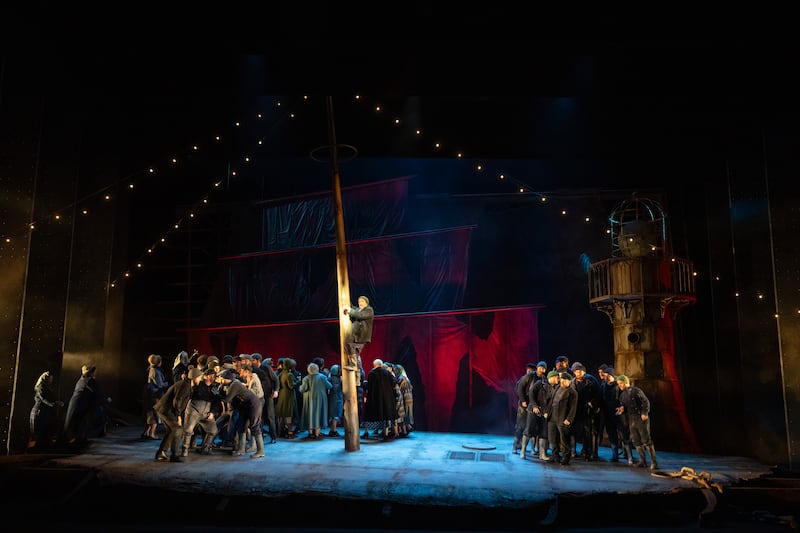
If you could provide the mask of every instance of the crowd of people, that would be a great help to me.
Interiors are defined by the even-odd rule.
[[[251,453],[253,458],[264,457],[264,444],[275,444],[278,439],[344,437],[340,429],[344,423],[344,399],[340,364],[327,367],[323,357],[314,358],[301,373],[294,358],[281,358],[275,361],[258,353],[226,355],[222,358],[182,350],[175,358],[170,370],[165,367],[162,355],[149,354],[145,368],[141,397],[143,429],[139,439],[143,441],[160,441],[155,460],[181,462],[192,450],[207,454],[213,451],[230,449],[233,456]],[[58,399],[54,375],[49,371],[42,372],[34,387],[34,405],[30,414],[29,451],[39,451],[64,445],[76,450],[84,448],[90,438],[104,435],[104,411],[110,408],[112,399],[104,393],[97,379],[97,366],[85,364],[63,415],[60,410],[65,404]],[[364,431],[364,439],[407,437],[413,429],[413,386],[402,365],[375,360],[369,375],[364,372],[359,356],[356,376],[359,425]]]
[[[299,432],[307,432],[306,438],[316,440],[324,436],[339,437],[338,427],[345,417],[341,367],[337,365],[327,368],[323,357],[316,357],[301,373],[294,358],[280,358],[273,367],[273,360],[258,353],[218,356],[181,351],[175,357],[171,371],[165,371],[161,354],[148,355],[141,401],[144,426],[140,440],[159,440],[157,433],[160,425],[166,427],[155,460],[180,462],[196,447],[204,454],[220,444],[233,446],[233,456],[252,452],[252,458],[264,457],[264,436],[268,436],[271,445],[279,438],[295,438]],[[346,344],[347,362],[344,369],[356,371],[359,426],[375,429],[375,435],[388,439],[409,434],[413,427],[413,407],[411,382],[402,366],[375,359],[369,376],[365,376],[360,355],[365,345],[371,342],[374,313],[367,296],[360,295],[356,307],[345,307],[342,311],[351,327]],[[63,434],[70,445],[82,447],[110,398],[102,393],[94,378],[96,366],[85,364],[67,409]],[[52,387],[53,376],[45,371],[35,385],[35,404],[31,411],[29,449],[50,442],[56,432],[53,428],[59,402]],[[371,438],[368,428],[362,437]]]
[[[275,444],[278,438],[286,439],[303,438],[310,440],[343,436],[337,429],[343,424],[344,402],[340,364],[327,367],[323,357],[316,357],[301,373],[294,358],[280,358],[273,367],[273,360],[258,353],[227,355],[222,358],[195,353],[190,357],[185,350],[177,355],[170,374],[163,370],[161,356],[149,355],[145,384],[142,395],[144,427],[140,440],[153,440],[160,424],[165,428],[154,460],[166,462],[183,462],[192,450],[205,455],[229,447],[233,456],[249,454],[251,458],[265,457],[264,444]],[[359,427],[364,428],[363,439],[408,437],[413,428],[413,387],[403,365],[375,360],[369,373],[365,374],[359,358],[357,385]]]
[[[547,462],[568,465],[572,459],[582,458],[586,461],[598,461],[600,445],[607,436],[611,451],[609,461],[618,463],[622,457],[629,465],[648,467],[653,470],[658,470],[657,456],[650,432],[650,401],[641,388],[632,385],[628,376],[616,373],[613,367],[603,363],[597,369],[597,376],[590,374],[581,362],[571,364],[568,357],[563,355],[556,358],[553,369],[544,360],[537,364],[529,363],[516,385],[517,411],[512,452],[526,460],[528,444],[534,457]]]
[[[258,353],[218,356],[179,351],[169,372],[163,369],[163,358],[155,353],[148,356],[142,395],[143,440],[161,440],[154,460],[181,463],[193,450],[202,455],[229,448],[233,456],[265,457],[265,444],[275,444],[278,438],[317,440],[327,437],[342,437],[338,429],[345,421],[341,365],[326,366],[323,356],[314,358],[301,373],[294,358],[271,359]],[[529,363],[516,385],[517,409],[512,452],[527,460],[529,444],[532,455],[545,462],[569,465],[572,459],[598,460],[601,445],[607,437],[611,453],[608,461],[659,469],[650,429],[650,401],[642,389],[631,384],[631,380],[604,363],[593,376],[580,361],[572,364],[566,356],[558,356],[552,368],[545,362]],[[360,438],[389,440],[409,436],[414,427],[413,386],[403,366],[376,358],[366,373],[358,355],[357,391]],[[86,443],[112,399],[103,392],[97,381],[97,367],[85,364],[68,403],[61,437],[67,445],[79,447]],[[57,408],[65,406],[57,397],[52,372],[42,372],[34,387],[34,403],[30,417],[29,447],[53,444],[59,432],[54,429]],[[163,425],[163,436],[157,435]]]

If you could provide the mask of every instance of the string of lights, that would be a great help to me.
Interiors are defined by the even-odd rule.
[[[517,194],[530,195],[538,199],[537,204],[551,206],[557,209],[562,217],[566,217],[571,214],[567,207],[555,205],[562,199],[557,194],[536,189],[520,178],[511,175],[501,169],[488,170],[483,163],[476,163],[474,170],[479,173],[492,172],[500,182],[512,184]],[[376,101],[369,101],[360,95],[355,95],[354,98],[358,101],[364,102],[374,113],[377,118],[389,118],[392,126],[398,127],[404,124],[401,116],[390,111],[382,104]],[[413,134],[426,140],[435,153],[442,153],[449,144],[440,139],[433,136],[425,136],[421,130],[416,129]],[[759,290],[753,294],[756,301],[765,301],[764,292]],[[450,155],[458,159],[462,159],[466,156],[463,151],[455,150]],[[589,215],[582,215],[583,221],[588,224],[593,221]],[[608,226],[603,226],[605,234],[612,234],[612,229]],[[716,283],[721,281],[721,275],[715,275],[713,279]],[[699,277],[699,272],[695,270],[691,273],[694,278]],[[740,298],[741,292],[736,290],[734,297]],[[800,316],[800,308],[795,308],[794,313]],[[777,311],[773,318],[779,318]],[[674,257],[670,260],[675,261]]]
[[[210,189],[203,195],[180,217],[130,264],[109,281],[109,288],[117,287],[123,279],[130,278],[134,271],[144,269],[147,257],[152,257],[159,247],[166,244],[170,235],[182,229],[188,219],[194,219],[211,201],[226,179],[239,177],[241,169],[252,164],[254,160],[253,153],[263,146],[269,132],[265,132],[257,138],[249,153],[233,160],[225,176],[213,182]],[[123,186],[129,190],[135,189],[139,180],[157,175],[162,164],[154,164],[121,178],[21,227],[0,236],[0,245],[12,243],[15,239],[45,223],[62,221],[63,214],[78,206],[77,213],[86,217],[92,212],[86,203],[99,198],[103,202],[110,202],[114,196],[111,191]],[[525,181],[500,169],[490,169],[480,162],[473,167],[476,173],[494,175],[499,182],[511,184],[516,194],[530,196],[536,199],[536,204],[555,208],[562,217],[573,215],[566,206],[558,206],[562,199],[557,193],[538,190]],[[401,114],[395,113],[376,100],[371,100],[356,93],[352,98],[368,107],[376,120],[389,121],[389,127],[397,129],[404,127],[406,123]],[[418,128],[411,131],[414,136],[421,139],[435,154],[445,155],[463,160],[467,155],[461,150],[449,151],[450,143]],[[274,116],[273,127],[283,119],[294,120],[300,116],[297,106],[289,110],[280,100],[275,100],[275,109],[283,115]],[[174,167],[190,153],[197,153],[202,149],[200,144],[193,144],[180,154],[169,158],[166,164]],[[214,135],[211,141],[216,145],[225,141],[222,135]],[[234,129],[242,128],[246,121],[238,120],[231,123]],[[264,114],[258,113],[251,119],[263,124]],[[582,215],[582,221],[587,224],[593,222],[592,216]],[[765,295],[760,291],[755,294],[756,299],[763,300]],[[612,229],[604,224],[603,233],[610,234]],[[301,103],[309,103],[310,97],[304,94]],[[717,275],[713,279],[719,283],[721,277]],[[575,195],[563,194],[565,198]],[[738,290],[734,296],[740,297]]]

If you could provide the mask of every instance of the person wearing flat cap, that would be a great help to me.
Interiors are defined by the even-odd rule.
[[[615,377],[620,391],[619,398],[619,406],[615,412],[625,418],[630,436],[630,440],[638,455],[637,467],[647,467],[646,454],[650,454],[650,470],[658,470],[658,465],[655,450],[650,431],[650,401],[641,388],[631,385],[629,377],[623,374]]]
[[[221,378],[227,385],[225,396],[225,401],[235,412],[239,416],[232,416],[233,432],[237,439],[237,444],[231,454],[235,456],[241,456],[245,454],[247,442],[247,429],[255,439],[257,450],[249,457],[254,458],[261,458],[265,456],[262,429],[262,421],[263,403],[261,399],[243,383],[237,379],[230,380],[231,376],[226,369]]]
[[[597,440],[597,434],[601,427],[600,413],[602,408],[602,403],[600,393],[600,384],[596,377],[588,373],[585,366],[579,362],[574,362],[571,368],[575,377],[573,383],[578,393],[578,407],[575,420],[574,431],[575,444],[572,444],[573,457],[577,456],[576,442],[581,442],[581,456],[587,461],[592,461],[598,459]]]
[[[103,393],[96,379],[96,366],[92,364],[82,365],[81,376],[77,381],[72,395],[69,401],[65,417],[64,434],[67,445],[81,448],[86,444],[90,427],[95,423],[98,409],[104,410],[106,404],[111,403],[111,398]]]
[[[528,440],[532,442],[533,453],[538,455],[541,460],[547,460],[547,421],[544,415],[552,398],[553,389],[547,379],[547,366],[546,362],[540,362],[535,369],[537,377],[544,370],[544,378],[537,378],[527,387],[527,407],[528,415],[526,421],[526,426],[523,431],[520,456],[522,460],[526,458],[526,449]]]
[[[548,364],[544,361],[538,361],[536,368],[536,380],[543,380],[546,382],[547,378],[548,368]]]
[[[181,455],[181,440],[183,436],[183,417],[191,400],[193,384],[203,376],[203,371],[198,368],[194,367],[189,369],[186,378],[171,385],[156,403],[155,408],[162,420],[166,428],[166,432],[160,444],[155,457],[155,461],[166,462],[183,462],[184,460]],[[167,451],[171,452],[169,457]]]
[[[575,377],[570,368],[570,361],[568,357],[564,355],[559,355],[561,356],[556,357],[554,364],[554,370],[560,373],[566,372],[570,374]]]
[[[616,373],[613,367],[604,364],[603,373],[604,378],[601,382],[600,386],[603,417],[603,429],[607,435],[609,443],[612,449],[610,462],[618,462],[620,454],[624,452],[626,459],[630,456],[628,450],[621,446],[622,424],[622,418],[616,415],[616,408],[619,404],[618,403],[619,390],[616,382]]]
[[[374,311],[367,296],[362,295],[357,298],[357,307],[343,308],[343,314],[349,318],[351,323],[352,328],[349,336],[346,340],[348,359],[348,369],[353,371],[357,370],[357,358],[362,352],[364,345],[370,343],[373,329]]]
[[[523,459],[527,453],[522,448],[523,434],[526,427],[529,416],[528,403],[528,389],[536,380],[536,372],[537,368],[534,363],[526,363],[525,372],[517,381],[515,385],[515,390],[517,397],[517,407],[512,446],[512,453],[520,454]],[[529,439],[525,439],[525,445],[526,447]]]
[[[183,438],[181,457],[187,457],[189,450],[195,446],[195,432],[200,433],[203,437],[199,450],[201,454],[209,455],[214,438],[218,432],[214,409],[216,404],[220,399],[220,394],[215,385],[215,369],[208,368],[199,375],[193,374],[191,400],[185,412],[185,419],[182,426]]]
[[[567,371],[559,374],[559,386],[555,391],[552,399],[550,416],[548,418],[548,434],[551,439],[557,435],[558,445],[558,452],[554,449],[549,461],[552,462],[559,459],[560,464],[569,466],[571,457],[571,440],[577,407],[578,395],[571,382],[573,377]]]

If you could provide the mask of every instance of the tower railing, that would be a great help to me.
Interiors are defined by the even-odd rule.
[[[615,257],[595,262],[590,265],[588,276],[589,299],[590,303],[601,303],[647,296],[656,298],[677,297],[686,297],[695,298],[696,286],[693,264],[690,260],[678,258],[650,257],[639,258]]]

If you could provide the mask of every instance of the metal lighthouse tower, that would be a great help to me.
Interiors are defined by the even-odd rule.
[[[665,213],[658,202],[635,195],[620,202],[609,216],[612,251],[612,257],[591,264],[589,271],[589,303],[593,308],[606,314],[613,325],[614,365],[617,374],[626,374],[634,385],[640,387],[651,401],[653,438],[660,446],[688,452],[698,452],[698,445],[686,412],[684,397],[676,366],[674,334],[674,322],[678,311],[696,302],[695,275],[691,260],[676,257],[672,254]]]

